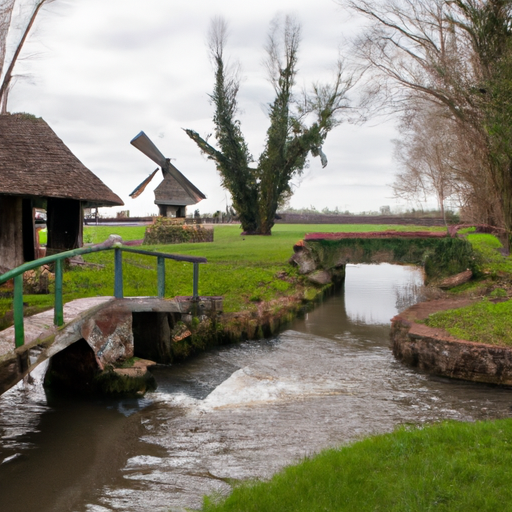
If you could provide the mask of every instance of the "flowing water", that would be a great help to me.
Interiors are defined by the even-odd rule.
[[[385,265],[347,267],[345,292],[329,299],[275,338],[213,350],[185,363],[156,369],[158,390],[139,400],[104,401],[48,400],[41,389],[39,376],[0,397],[0,511],[13,512],[53,512],[160,511],[199,507],[204,493],[229,492],[230,482],[251,478],[267,478],[284,466],[328,447],[336,446],[375,433],[391,431],[396,425],[451,419],[467,421],[512,416],[512,390],[431,377],[408,368],[393,359],[389,346],[389,319],[399,311],[414,303],[421,292],[422,275],[416,268]]]

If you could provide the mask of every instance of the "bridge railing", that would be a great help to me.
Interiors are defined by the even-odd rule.
[[[123,246],[117,239],[111,238],[101,244],[70,250],[25,263],[5,273],[0,276],[0,284],[12,279],[14,280],[13,314],[14,318],[15,340],[15,347],[21,347],[24,343],[23,296],[23,273],[50,263],[54,263],[55,281],[54,304],[54,325],[62,326],[64,322],[63,313],[63,260],[81,255],[110,250],[114,250],[114,298],[124,298],[123,277],[122,252],[128,252],[157,257],[157,291],[158,297],[165,297],[165,259],[170,259],[193,263],[193,297],[198,299],[199,264],[207,262],[207,258],[163,253],[143,250],[132,247]]]

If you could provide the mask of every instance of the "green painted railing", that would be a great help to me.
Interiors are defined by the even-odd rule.
[[[157,291],[158,297],[165,297],[165,258],[193,263],[193,297],[198,299],[198,286],[199,264],[207,262],[206,258],[147,251],[131,247],[124,246],[116,240],[110,239],[104,243],[63,252],[31,261],[0,275],[0,284],[12,279],[14,280],[14,287],[13,310],[15,333],[15,347],[21,347],[24,343],[23,300],[23,273],[47,264],[54,263],[55,278],[54,325],[62,326],[64,322],[63,313],[63,261],[68,258],[81,255],[108,250],[114,250],[114,260],[115,264],[114,273],[114,298],[123,298],[123,279],[122,252],[129,252],[157,257]]]

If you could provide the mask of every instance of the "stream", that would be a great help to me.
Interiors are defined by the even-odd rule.
[[[269,478],[275,471],[329,447],[339,446],[372,434],[392,431],[397,425],[429,423],[444,419],[468,421],[512,416],[512,390],[428,376],[395,361],[389,347],[390,318],[420,299],[423,279],[419,268],[385,264],[348,266],[345,289],[296,321],[285,331],[273,338],[215,349],[180,364],[156,367],[157,390],[140,399],[112,400],[76,400],[48,398],[41,387],[42,372],[0,396],[0,510],[8,512],[40,512],[175,511],[201,507],[203,494],[228,493],[232,482],[253,478]]]

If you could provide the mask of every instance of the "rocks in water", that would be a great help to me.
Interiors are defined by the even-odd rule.
[[[328,262],[323,260],[301,240],[294,247],[294,255],[290,258],[289,263],[298,267],[299,273],[306,276],[309,281],[318,286],[323,286],[334,283],[339,284],[344,281],[345,273],[345,262],[337,261]]]
[[[332,278],[330,273],[325,270],[318,270],[308,275],[308,280],[313,283],[319,285],[326,285],[331,283],[332,282]]]

